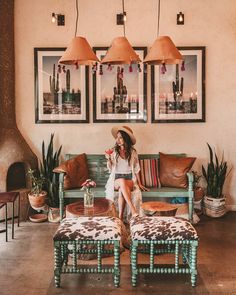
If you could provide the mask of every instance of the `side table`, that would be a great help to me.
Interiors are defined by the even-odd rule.
[[[178,208],[174,205],[169,203],[156,201],[151,201],[153,202],[146,202],[142,203],[141,207],[145,215],[164,216],[175,216],[176,212]]]
[[[90,216],[108,216],[115,217],[116,213],[115,206],[113,202],[105,198],[95,198],[94,202],[94,206],[91,208],[85,208],[84,205],[83,200],[72,203],[66,206],[66,216],[67,218],[71,217]]]

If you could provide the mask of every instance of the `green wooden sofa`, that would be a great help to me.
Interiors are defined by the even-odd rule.
[[[185,189],[181,188],[164,187],[158,188],[150,188],[150,191],[142,192],[142,196],[143,202],[147,201],[151,199],[163,197],[169,198],[178,197],[187,197],[189,205],[189,219],[192,223],[193,211],[193,174],[188,172],[188,188]],[[97,187],[93,189],[96,198],[105,197],[105,185],[109,176],[109,172],[106,165],[106,160],[104,155],[98,154],[86,154],[87,158],[89,171],[89,177],[97,183]],[[84,192],[80,188],[65,190],[63,186],[64,178],[64,173],[60,173],[59,178],[59,187],[60,209],[60,216],[61,220],[63,219],[65,202],[65,199],[79,198],[83,198]],[[159,154],[141,154],[138,159],[154,159],[159,158]],[[78,155],[74,154],[66,154],[65,159],[68,160]],[[183,157],[187,156],[184,154],[175,154],[175,156]]]

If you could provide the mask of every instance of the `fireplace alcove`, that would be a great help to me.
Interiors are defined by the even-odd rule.
[[[25,175],[29,168],[36,169],[38,165],[38,161],[36,156],[31,149],[19,130],[16,123],[15,104],[15,67],[14,44],[14,0],[1,0],[0,19],[1,19],[0,32],[0,114],[0,192],[3,192],[13,190],[24,190],[21,194],[21,200],[24,199],[28,201],[27,198],[26,188],[29,183]]]

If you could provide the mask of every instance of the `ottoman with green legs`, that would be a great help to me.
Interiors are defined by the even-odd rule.
[[[191,282],[192,286],[196,286],[197,268],[197,258],[198,236],[196,231],[189,221],[181,218],[169,217],[138,217],[132,218],[130,223],[131,239],[131,260],[132,282],[133,287],[137,285],[138,274],[142,273],[147,274],[149,273],[154,274],[191,274]],[[161,265],[157,263],[154,263],[154,256],[161,253],[172,253],[174,259],[173,264]],[[145,265],[139,266],[137,261],[138,253],[148,253],[150,256],[150,262],[147,266]],[[180,257],[182,257],[182,264],[180,261]],[[156,259],[158,263],[158,255]]]
[[[67,218],[62,221],[57,230],[53,238],[54,242],[54,272],[55,286],[60,288],[61,274],[92,273],[99,273],[103,274],[112,273],[114,280],[114,285],[118,288],[120,281],[120,251],[121,229],[121,221],[115,217],[80,217],[76,218]],[[97,254],[97,266],[85,265],[81,266],[78,262],[78,256],[81,254]],[[111,266],[107,265],[102,266],[102,258],[103,254],[114,254],[114,265]],[[107,249],[106,245],[110,247]]]

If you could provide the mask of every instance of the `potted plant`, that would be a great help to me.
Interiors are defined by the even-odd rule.
[[[28,195],[29,201],[32,208],[38,211],[43,210],[45,206],[46,202],[46,200],[47,192],[43,190],[43,186],[46,181],[45,177],[42,175],[36,172],[35,170],[29,169],[29,171],[27,173],[31,181],[31,186],[32,184],[31,190]]]
[[[218,157],[216,153],[212,150],[211,146],[207,143],[209,150],[210,161],[207,165],[206,169],[202,165],[202,173],[206,181],[207,185],[206,191],[206,195],[204,198],[204,212],[209,216],[214,217],[218,217],[222,216],[226,213],[225,198],[223,194],[223,188],[226,178],[229,173],[227,175],[227,169],[228,169],[226,160],[224,162],[223,154],[220,163]]]
[[[53,169],[59,166],[59,159],[62,147],[61,145],[58,150],[54,152],[54,134],[51,134],[50,140],[49,144],[47,148],[45,148],[45,144],[43,140],[42,145],[42,160],[40,163],[40,174],[43,175],[46,180],[44,184],[44,189],[47,191],[48,195],[48,203],[49,207],[48,220],[52,222],[58,222],[59,220],[59,195],[58,188],[59,184],[58,175],[54,173],[53,174]]]

